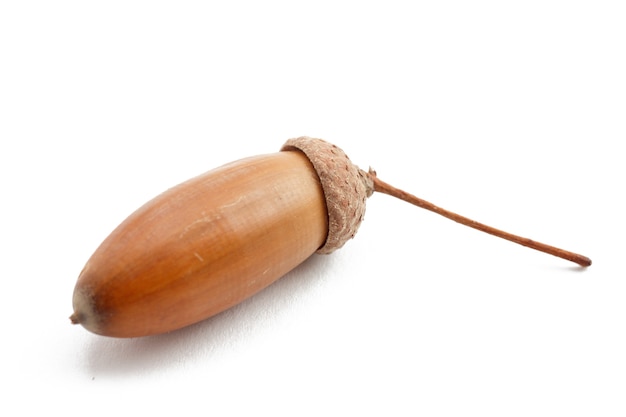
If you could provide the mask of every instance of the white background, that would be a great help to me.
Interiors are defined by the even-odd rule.
[[[1,374],[4,381],[0,415],[24,415],[41,408],[56,415],[319,415],[530,416],[626,416],[626,291],[624,257],[624,141],[626,134],[626,13],[623,1],[527,1],[319,2],[7,1],[0,4],[0,133],[2,325]],[[590,256],[595,264],[585,271],[568,262],[494,238],[383,195],[373,195],[358,237],[332,256],[315,256],[265,291],[217,317],[168,335],[126,340],[99,337],[69,323],[72,290],[79,271],[96,247],[127,215],[161,191],[209,169],[243,157],[277,151],[286,139],[302,135],[321,137],[342,147],[360,167],[374,166],[380,178],[439,205],[512,232]]]

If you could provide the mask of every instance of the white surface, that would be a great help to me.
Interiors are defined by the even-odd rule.
[[[229,6],[191,2],[3,2],[0,8],[0,151],[2,276],[2,415],[25,415],[38,408],[70,415],[354,415],[370,412],[377,415],[586,416],[626,415],[626,289],[624,267],[624,140],[626,133],[626,14],[622,1],[541,1],[523,2],[228,2]],[[301,135],[322,137],[342,147],[358,165],[375,167],[382,179],[447,208],[500,228],[591,256],[595,265],[584,271],[564,261],[479,233],[381,194],[370,198],[366,219],[356,239],[331,257],[314,257],[267,290],[222,315],[173,334],[125,341],[99,337],[69,323],[73,284],[86,259],[115,226],[145,201],[176,183],[234,159],[276,151],[287,138]]]

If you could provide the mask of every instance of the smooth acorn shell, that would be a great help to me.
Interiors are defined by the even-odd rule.
[[[201,321],[238,303],[269,285],[302,262],[323,245],[328,233],[328,217],[324,195],[318,176],[308,158],[299,151],[286,151],[240,160],[215,169],[172,188],[141,207],[114,230],[89,259],[78,279],[74,292],[72,321],[97,334],[119,337],[132,337],[163,333]]]

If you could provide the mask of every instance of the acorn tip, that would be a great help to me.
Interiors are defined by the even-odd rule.
[[[80,324],[80,318],[79,316],[75,311],[69,318],[72,324],[77,325],[75,324]]]

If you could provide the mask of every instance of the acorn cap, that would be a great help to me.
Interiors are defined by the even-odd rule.
[[[328,215],[328,233],[326,241],[316,252],[322,254],[328,254],[342,247],[346,242],[354,237],[364,217],[367,198],[372,195],[374,191],[373,180],[369,175],[352,163],[344,151],[335,145],[320,139],[303,136],[289,140],[282,146],[281,151],[301,151],[308,157],[315,169],[320,180],[325,197]]]

